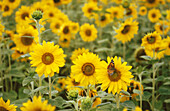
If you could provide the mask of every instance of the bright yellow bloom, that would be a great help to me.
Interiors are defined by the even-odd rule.
[[[58,19],[52,19],[51,22],[50,27],[52,30],[52,32],[58,35],[59,35],[59,33],[60,29],[63,24],[64,23],[60,20]]]
[[[66,82],[67,87],[66,85],[66,87],[67,91],[75,89],[76,90],[80,91],[81,89],[77,87],[74,86],[81,86],[80,82],[76,82],[74,78],[73,74],[71,74],[71,77],[67,77]]]
[[[148,15],[149,20],[153,23],[157,22],[161,16],[160,10],[158,9],[154,9],[156,8],[149,10]]]
[[[144,0],[145,6],[152,8],[150,7],[155,7],[159,4],[159,0]]]
[[[19,61],[24,62],[22,61],[27,61],[29,59],[27,58],[20,58],[23,54],[24,56],[24,53],[19,51],[18,48],[14,47],[10,50],[14,50],[13,54],[11,55],[13,60],[17,60],[17,63]]]
[[[84,53],[88,53],[90,51],[87,49],[83,48],[79,48],[75,50],[72,52],[71,60],[73,61],[77,59],[79,55],[82,55]]]
[[[14,9],[17,8],[20,4],[21,0],[5,0],[10,6],[13,10]]]
[[[2,2],[2,10],[3,14],[2,12],[3,17],[10,16],[13,12],[13,10],[11,6],[6,2]]]
[[[71,42],[70,38],[64,37],[60,37],[59,41],[59,45],[64,48],[68,48],[70,44],[70,40]]]
[[[71,22],[69,21],[70,22],[65,22],[61,27],[59,33],[60,36],[63,37],[67,37],[65,38],[71,39],[72,35],[72,33]]]
[[[17,106],[14,106],[14,104],[10,105],[10,101],[9,98],[5,104],[5,102],[1,96],[0,101],[0,110],[3,111],[16,111]]]
[[[170,28],[170,24],[166,21],[165,20],[163,21],[161,20],[155,24],[155,30],[162,35],[164,34],[165,36],[167,34]]]
[[[163,39],[163,44],[165,44],[165,53],[166,55],[170,55],[170,37],[169,36],[165,39]]]
[[[49,102],[46,100],[42,102],[41,100],[41,96],[38,97],[34,96],[33,99],[32,103],[29,99],[26,103],[23,103],[23,105],[20,109],[22,110],[20,111],[55,111],[55,106],[51,106],[51,104],[48,105],[47,103]]]
[[[126,8],[126,14],[124,15],[128,16],[132,16],[133,19],[136,19],[137,17],[137,12],[136,7],[137,9],[136,5],[130,5],[129,8]]]
[[[105,13],[102,13],[98,15],[95,15],[95,24],[96,22],[97,26],[102,27],[104,27],[111,22],[112,22],[111,15],[107,13],[103,14]]]
[[[141,6],[139,10],[139,15],[143,16],[147,14],[147,8],[145,6]]]
[[[106,10],[109,12],[110,12],[111,18],[112,19],[117,18],[118,19],[123,18],[124,12],[124,8],[121,6],[117,7],[112,7]]]
[[[33,60],[29,63],[33,64],[30,66],[35,67],[37,67],[36,70],[35,70],[40,77],[44,74],[46,78],[47,77],[50,76],[50,77],[54,76],[54,72],[60,73],[59,72],[59,67],[63,67],[65,64],[64,56],[65,57],[67,56],[63,54],[63,50],[61,48],[60,49],[58,45],[54,45],[54,43],[47,42],[43,41],[43,45],[38,44],[34,49],[33,52],[30,53],[31,57],[28,59]]]

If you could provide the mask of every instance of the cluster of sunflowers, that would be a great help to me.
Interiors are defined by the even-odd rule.
[[[170,8],[170,0],[29,0],[0,0],[0,76],[0,86],[1,90],[0,95],[0,111],[45,111],[66,110],[89,111],[115,111],[119,110],[126,111],[130,110],[134,111],[151,110],[169,110],[168,105],[170,101],[167,96],[170,90],[166,87],[169,83],[170,49]],[[20,76],[16,74],[21,73]]]

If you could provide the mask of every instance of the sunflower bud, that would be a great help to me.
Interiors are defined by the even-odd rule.
[[[81,102],[81,109],[84,110],[89,110],[92,106],[92,101],[90,97],[89,96],[87,97],[82,99]]]
[[[43,17],[43,13],[41,11],[37,10],[33,12],[32,17],[33,18],[37,20],[39,20]]]
[[[129,8],[130,4],[131,3],[127,0],[124,0],[122,4],[123,7],[125,8]]]
[[[78,97],[78,91],[73,89],[74,90],[70,90],[68,93],[68,94],[67,98],[71,100],[76,100]]]

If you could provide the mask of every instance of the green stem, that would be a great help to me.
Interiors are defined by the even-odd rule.
[[[49,75],[49,99],[52,99],[51,92],[51,77]]]
[[[156,73],[155,68],[155,64],[153,64],[153,78],[152,85],[153,89],[152,90],[152,111],[154,111],[154,107],[155,99],[155,79]]]
[[[9,67],[8,74],[11,70],[11,61],[10,54],[8,54],[8,57]],[[12,79],[11,75],[9,78],[10,81],[11,91],[13,87]],[[9,51],[9,45],[8,43],[7,48]]]
[[[42,85],[42,81],[40,76],[39,78],[39,87],[43,86]],[[41,96],[41,91],[39,91],[39,96]]]
[[[142,79],[141,75],[139,75],[140,85],[140,107],[142,110]]]
[[[116,106],[119,111],[119,106],[120,108],[119,104],[120,102],[119,98],[119,94],[117,92],[116,97]]]
[[[126,46],[124,42],[123,45],[123,58],[125,62],[126,50]]]
[[[3,87],[2,88],[2,92],[4,92],[3,77],[3,74],[1,70],[0,69],[1,79],[1,84]],[[1,46],[0,49],[0,67],[2,64],[2,55]],[[1,41],[0,43],[1,45]]]

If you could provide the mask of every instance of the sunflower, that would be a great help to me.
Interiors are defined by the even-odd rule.
[[[115,38],[116,38],[123,43],[124,43],[131,40],[134,36],[134,34],[137,34],[138,32],[137,33],[138,29],[138,22],[132,20],[134,19],[130,18],[128,19],[123,23],[119,29],[115,30],[117,34],[116,36],[115,34]]]
[[[156,23],[155,28],[155,30],[159,33],[163,35],[164,34],[165,36],[168,32],[170,28],[169,23],[168,22],[164,20],[165,21],[160,20],[160,21]]]
[[[87,49],[83,48],[79,48],[75,50],[72,52],[72,55],[70,59],[73,61],[75,61],[78,57],[79,56],[83,54],[84,53],[88,53],[90,51]]]
[[[65,37],[69,39],[71,39],[72,35],[72,33],[71,22],[70,21],[65,23],[61,26],[59,33],[59,34],[61,37]]]
[[[0,1],[0,11],[2,11],[3,3],[4,2]]]
[[[50,28],[51,28],[53,33],[58,34],[59,34],[60,29],[63,23],[61,20],[52,19],[51,21]]]
[[[20,109],[22,110],[20,111],[55,111],[55,106],[51,106],[51,104],[48,105],[47,103],[49,102],[46,100],[42,102],[41,100],[41,96],[38,97],[34,96],[33,99],[32,103],[29,99],[26,103],[23,103],[23,105]]]
[[[62,12],[60,13],[55,14],[55,17],[54,18],[58,20],[61,20],[63,23],[68,22],[69,22],[69,19],[67,15]]]
[[[60,37],[59,41],[59,45],[64,48],[68,48],[70,44],[70,40],[71,42],[70,38],[64,37]]]
[[[122,4],[123,2],[123,0],[112,0],[117,4]]]
[[[139,10],[139,15],[143,16],[147,14],[147,8],[145,6],[141,6]]]
[[[149,10],[148,15],[149,20],[153,23],[155,23],[155,22],[159,21],[159,19],[161,16],[160,10],[158,9],[154,9],[156,8]]]
[[[98,9],[98,8],[97,4],[93,2],[88,2],[90,3],[86,3],[84,6],[83,8],[82,6],[82,11],[84,12],[84,16],[85,16],[90,19],[91,18],[93,18],[95,14],[93,11],[97,11]]]
[[[120,102],[124,102],[130,100],[130,97],[127,95],[123,93],[120,93]]]
[[[146,50],[147,49],[151,50],[156,49],[154,48],[162,42],[162,38],[161,38],[160,34],[155,31],[156,32],[150,33],[149,33],[142,38],[142,42],[141,46],[144,46]]]
[[[54,46],[54,43],[47,42],[43,41],[43,45],[38,44],[34,49],[34,50],[35,51],[30,53],[31,57],[28,59],[33,60],[29,63],[33,64],[30,66],[35,67],[37,67],[36,70],[35,70],[40,77],[44,74],[46,78],[47,76],[48,78],[48,74],[50,77],[54,76],[54,72],[60,73],[59,72],[59,67],[63,67],[65,64],[64,56],[65,57],[67,56],[63,54],[63,50],[57,45]]]
[[[41,13],[46,13],[47,9],[49,10],[51,8],[46,7],[48,6],[42,2],[34,2],[31,7],[31,9],[32,11],[36,11],[37,10],[43,12]],[[30,12],[32,13],[34,12]],[[44,19],[44,16],[43,17]]]
[[[11,7],[13,9],[17,8],[20,4],[21,0],[6,0],[6,1]]]
[[[19,34],[16,34],[13,40],[14,40],[14,42],[19,50],[22,52],[26,53],[32,51],[34,47],[39,40],[37,39],[39,39],[38,36],[38,32],[36,31],[31,27],[25,28],[24,27],[19,30],[18,31]],[[35,38],[30,38],[30,37],[34,37]]]
[[[5,104],[5,102],[1,96],[0,101],[0,110],[3,111],[16,111],[17,106],[12,105],[14,104],[10,105],[10,101],[9,98]]]
[[[170,55],[170,37],[169,36],[165,39],[163,39],[163,43],[165,44],[165,53],[166,55]]]
[[[111,19],[117,18],[118,19],[123,18],[124,14],[124,8],[121,6],[117,7],[112,7],[106,10],[109,12],[110,12],[111,16]]]
[[[3,31],[4,33],[4,28],[5,28],[2,24],[0,20],[0,36],[2,36]]]
[[[41,0],[42,3],[51,7],[54,7],[54,1],[52,0]]]
[[[12,41],[14,38],[14,32],[9,30],[6,30],[5,32],[7,37],[9,37]]]
[[[107,13],[103,14],[105,13],[102,13],[98,15],[96,13],[95,18],[95,24],[96,22],[97,26],[102,27],[104,27],[111,22],[112,22],[111,15]]]
[[[146,55],[145,50],[143,47],[140,47],[136,49],[135,54],[135,58],[137,62],[143,61],[145,59],[141,58],[141,56],[145,56]]]
[[[62,4],[62,0],[52,0],[55,6],[58,6]]]
[[[32,18],[31,17],[32,10],[31,12],[30,7],[25,6],[21,6],[21,8],[17,11],[15,15],[16,17],[15,16],[15,20],[17,23],[21,23],[25,21],[27,17],[28,18]]]
[[[13,13],[13,9],[11,7],[7,2],[3,2],[2,5],[2,9],[3,15],[2,13],[3,17],[9,16]]]
[[[61,0],[62,2],[62,4],[68,4],[73,1],[71,0]]]
[[[74,62],[73,60],[74,65],[71,66],[71,74],[72,72],[75,76],[73,77],[75,77],[75,81],[78,82],[79,82],[84,86],[86,86],[90,84],[93,85],[97,83],[96,76],[96,75],[100,75],[102,73],[98,72],[98,73],[95,71],[99,70],[100,72],[101,68],[102,62],[101,64],[100,59],[96,54],[90,53],[83,53],[83,55],[78,56],[78,60],[77,58]]]
[[[73,22],[71,22],[71,27],[72,33],[76,34],[79,30],[79,23]]]
[[[64,90],[66,85],[66,79],[64,78],[59,78],[57,81],[57,83],[54,87],[56,90],[60,92]]]
[[[77,87],[74,86],[81,86],[80,82],[76,82],[73,76],[73,74],[71,74],[71,77],[67,77],[66,82],[67,87],[66,85],[67,92],[68,91],[74,89],[80,91],[81,89]]]
[[[145,4],[145,6],[149,7],[152,8],[150,7],[155,7],[159,4],[159,0],[144,0]]]
[[[126,66],[127,62],[121,63],[121,58],[116,56],[113,58],[107,57],[108,65],[104,60],[103,63],[103,68],[104,69],[100,70],[100,72],[101,73],[96,75],[96,77],[98,81],[98,83],[102,83],[102,86],[101,87],[103,91],[107,89],[108,87],[108,93],[112,92],[114,95],[117,91],[118,94],[122,89],[125,91],[127,91],[127,85],[131,84],[130,83],[130,79],[133,78],[133,74],[132,76],[130,71],[129,70],[133,67],[131,66]],[[97,74],[99,72],[99,70],[97,70]]]
[[[142,111],[142,110],[138,105],[137,107],[136,105],[135,110],[131,110],[134,111]]]
[[[170,10],[166,10],[167,15],[166,18],[166,19],[170,21]]]
[[[93,24],[91,25],[87,23],[83,24],[80,28],[80,33],[81,37],[83,40],[83,41],[87,42],[94,41],[97,37],[97,30]]]
[[[158,0],[159,4],[164,5],[165,5],[165,0]]]
[[[136,19],[137,17],[137,12],[136,8],[138,8],[134,5],[130,5],[129,8],[126,8],[126,12],[125,15],[128,16],[132,16],[133,19]]]
[[[23,55],[25,54],[17,49],[19,48],[14,47],[10,50],[14,50],[13,55],[12,53],[12,58],[13,60],[17,60],[17,63],[19,61],[24,62],[22,61],[27,61],[29,59],[27,58],[18,59]]]

